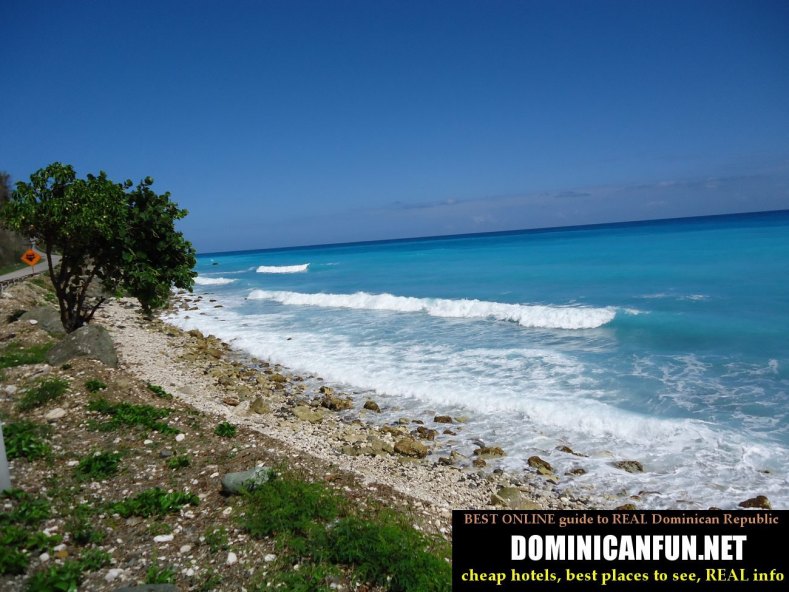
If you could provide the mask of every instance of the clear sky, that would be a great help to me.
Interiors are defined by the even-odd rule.
[[[117,181],[148,176],[191,214],[179,226],[200,251],[233,250],[789,208],[789,2],[761,0],[482,1],[448,0],[222,0],[0,0],[0,168],[19,181],[54,160],[73,164],[80,175],[104,170]]]

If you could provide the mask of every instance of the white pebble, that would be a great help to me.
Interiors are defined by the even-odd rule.
[[[75,466],[79,464],[79,461],[75,460],[71,460],[71,461],[66,462],[67,466],[71,467]]]
[[[31,325],[37,325],[38,323],[38,321],[34,319],[31,319],[27,322]]]
[[[66,549],[66,545],[62,543],[53,548],[54,551],[56,552],[61,551]]]
[[[50,557],[50,556],[47,552],[43,553],[39,556],[39,560],[42,562],[45,562],[49,561]]]
[[[175,438],[176,441],[179,442],[183,441],[185,439],[185,435],[182,433],[178,434],[177,434]]]
[[[118,568],[111,568],[104,577],[106,582],[111,582],[117,579],[123,572],[123,570]]]
[[[233,510],[233,508],[232,507],[228,507],[224,509],[222,513],[225,516],[227,516],[231,514]]]
[[[188,553],[192,549],[192,545],[188,544],[187,544],[180,547],[179,552],[182,554]]]
[[[151,445],[153,444],[153,440],[147,439],[142,443],[145,445]]]
[[[226,562],[227,565],[232,565],[236,563],[237,563],[238,559],[236,554],[232,551],[228,553],[228,554]]]
[[[172,534],[166,534],[162,535],[158,535],[154,537],[154,541],[159,543],[172,541],[174,537]]]
[[[264,556],[264,561],[267,562],[272,562],[276,560],[276,555],[272,554],[268,554]]]
[[[194,569],[190,567],[191,568],[186,569],[185,574],[186,576],[190,577],[194,576],[195,572],[195,570]]]
[[[5,392],[8,394],[12,395],[16,393],[18,389],[19,388],[15,385],[9,385],[5,387]]]

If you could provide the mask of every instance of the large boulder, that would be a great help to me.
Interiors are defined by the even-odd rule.
[[[84,357],[97,360],[110,367],[117,368],[118,360],[114,345],[107,331],[103,327],[91,324],[86,325],[67,335],[47,353],[47,362],[52,365],[60,365],[73,358]]]
[[[28,321],[32,320],[36,321],[38,325],[48,333],[52,335],[65,335],[65,330],[61,321],[60,314],[56,309],[49,307],[38,307],[24,313],[20,318],[21,321]]]

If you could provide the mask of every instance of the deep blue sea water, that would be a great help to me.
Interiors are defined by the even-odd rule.
[[[452,444],[470,456],[475,437],[509,452],[502,465],[513,472],[524,471],[527,457],[536,454],[552,463],[560,476],[575,466],[589,471],[581,477],[562,477],[560,486],[580,488],[592,495],[638,496],[638,506],[653,508],[730,508],[759,493],[768,496],[775,508],[789,508],[789,211],[771,213],[346,245],[200,255],[196,292],[212,294],[224,307],[203,300],[200,312],[179,313],[172,322],[214,334],[256,357],[320,376],[354,394],[360,404],[370,395],[385,409],[381,423],[405,416],[431,419],[434,412],[468,418]],[[633,475],[612,467],[612,460],[634,459],[644,463],[645,473]],[[581,457],[556,450],[563,445],[587,456]]]

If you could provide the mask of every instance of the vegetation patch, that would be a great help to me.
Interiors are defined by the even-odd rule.
[[[25,420],[9,423],[3,425],[3,435],[8,459],[24,458],[32,460],[47,456],[51,453],[51,448],[44,439],[50,435],[50,430],[48,426]]]
[[[88,391],[92,393],[95,393],[101,390],[106,390],[107,386],[103,381],[96,379],[91,379],[85,382],[85,386]]]
[[[67,391],[69,384],[66,380],[58,378],[50,378],[42,381],[36,386],[26,390],[17,405],[18,411],[28,411],[42,406],[61,397]]]
[[[214,431],[214,434],[221,437],[230,438],[235,437],[237,433],[237,427],[229,422],[223,421],[217,425]]]
[[[61,565],[55,565],[45,570],[36,572],[29,581],[27,587],[27,592],[49,592],[58,591],[69,592],[77,590],[82,580],[83,567],[78,561],[67,561]]]
[[[78,480],[102,481],[117,474],[118,472],[118,466],[122,457],[121,453],[111,452],[96,452],[83,458],[76,467],[75,473]]]
[[[145,584],[166,584],[175,582],[175,570],[170,567],[161,566],[157,565],[151,565],[146,572]]]
[[[0,369],[23,365],[44,363],[47,352],[55,345],[51,342],[25,346],[17,342],[12,342],[3,349],[0,353]]]
[[[146,518],[152,516],[163,516],[169,513],[178,513],[183,506],[189,504],[195,506],[199,505],[199,498],[196,494],[185,492],[174,492],[168,493],[157,487],[142,492],[134,497],[110,504],[110,510],[119,514],[125,518],[137,516]]]
[[[149,383],[147,383],[148,390],[158,397],[167,400],[173,399],[173,395],[168,392],[160,386]]]
[[[190,466],[191,462],[188,455],[178,455],[172,457],[168,459],[166,464],[169,468],[174,470]]]
[[[95,398],[88,403],[88,410],[111,416],[109,420],[95,425],[101,431],[113,431],[123,427],[142,427],[165,434],[176,434],[180,431],[160,420],[169,416],[173,410],[167,408],[163,409],[145,405],[137,405],[125,403],[111,403],[103,398]]]
[[[30,553],[35,552],[42,552],[50,549],[63,539],[58,536],[48,536],[36,530],[43,521],[50,517],[51,509],[48,500],[36,498],[20,490],[7,490],[2,493],[2,498],[11,500],[12,510],[0,513],[0,567],[0,575],[16,575],[25,573],[30,562]]]
[[[211,553],[216,553],[221,550],[227,550],[229,547],[229,538],[227,529],[223,527],[217,527],[207,530],[204,536],[204,543],[208,546]]]
[[[95,528],[92,518],[95,512],[91,506],[87,504],[79,504],[72,512],[70,517],[66,523],[65,529],[72,541],[79,545],[99,544],[105,539],[105,534]]]

